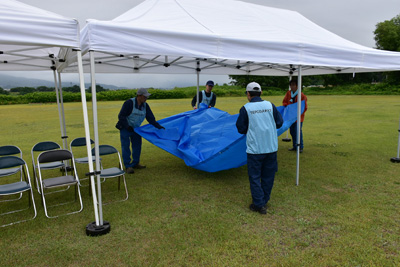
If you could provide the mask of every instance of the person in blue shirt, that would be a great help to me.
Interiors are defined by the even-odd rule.
[[[134,168],[139,169],[147,168],[145,167],[147,166],[139,164],[142,144],[142,137],[133,130],[138,127],[139,127],[145,119],[153,126],[159,129],[166,129],[157,122],[150,108],[149,104],[146,103],[147,98],[151,95],[146,89],[140,88],[137,92],[137,97],[129,99],[125,101],[119,113],[116,128],[120,130],[120,137],[123,162],[126,168],[126,172],[131,174],[134,173]],[[133,148],[131,153],[130,145]]]
[[[205,103],[210,109],[210,107],[214,107],[216,103],[216,96],[212,91],[212,90],[214,86],[214,82],[210,80],[206,82],[206,89],[199,92],[199,102],[197,103]],[[192,100],[191,104],[193,108],[193,109],[197,109],[198,106],[196,104],[197,95],[195,95]]]
[[[250,82],[246,88],[246,94],[249,102],[241,108],[236,122],[236,126],[239,133],[246,134],[246,148],[248,173],[252,198],[252,202],[249,207],[251,211],[259,212],[261,214],[267,214],[267,209],[266,205],[269,200],[274,182],[275,174],[278,169],[277,156],[278,144],[277,129],[283,125],[283,119],[273,103],[261,99],[261,86],[255,82]]]

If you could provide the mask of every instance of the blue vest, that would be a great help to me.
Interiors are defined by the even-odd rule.
[[[133,104],[133,106],[132,113],[127,117],[128,123],[131,127],[135,128],[140,126],[144,120],[146,116],[146,103],[143,104],[143,110],[138,109],[135,107],[136,99],[137,98],[132,98]]]
[[[249,154],[262,154],[276,152],[278,149],[278,139],[276,126],[273,114],[273,107],[271,103],[267,101],[263,101],[259,102],[250,102],[245,105],[244,106],[247,112],[249,120],[249,124],[248,129],[246,136],[246,142],[247,148],[246,152]]]
[[[210,104],[212,100],[213,96],[213,92],[211,92],[210,97],[207,97],[205,91],[206,90],[202,90],[202,102],[200,103],[204,103],[208,106],[210,106]]]

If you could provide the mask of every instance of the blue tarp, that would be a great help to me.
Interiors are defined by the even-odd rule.
[[[149,124],[140,127],[135,129],[136,132],[151,143],[172,154],[184,160],[186,165],[200,170],[210,172],[215,172],[228,169],[240,167],[247,163],[246,147],[246,136],[238,133],[236,126],[236,121],[239,114],[233,115],[216,108],[207,108],[207,106],[202,104],[199,109],[185,112],[158,121],[161,125],[165,127],[165,130],[159,130]],[[277,130],[278,136],[285,132],[297,119],[297,103],[285,107],[281,106],[277,107],[284,120],[283,126]],[[304,100],[302,103],[302,114],[304,110]]]

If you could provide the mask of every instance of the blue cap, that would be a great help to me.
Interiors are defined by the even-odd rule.
[[[207,81],[206,85],[210,86],[214,86],[214,82],[212,80],[208,80],[210,81]]]

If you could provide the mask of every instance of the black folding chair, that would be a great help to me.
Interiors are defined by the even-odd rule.
[[[12,145],[6,145],[4,146],[0,146],[0,157],[9,156],[16,156],[21,158],[22,159],[23,158],[22,153],[22,152],[19,147]],[[12,175],[17,173],[20,172],[20,177],[22,182],[22,166],[19,167],[3,169],[0,170],[0,177]],[[22,197],[22,193],[21,193],[17,199],[19,199]]]
[[[45,151],[55,150],[57,149],[61,149],[61,147],[58,143],[51,141],[44,141],[36,144],[32,147],[31,152],[33,171],[34,176],[36,183],[36,187],[38,191],[39,194],[41,194],[38,178],[37,169],[36,159],[39,154]],[[42,164],[42,170],[47,169],[47,170],[56,169],[60,169],[63,171],[65,171],[66,166],[64,162],[60,161],[56,161],[58,162],[51,162],[44,164]]]
[[[120,182],[122,177],[125,189],[125,198],[121,200],[117,201],[110,201],[102,204],[108,204],[112,202],[117,202],[124,201],[128,199],[128,193],[125,176],[125,172],[123,169],[121,158],[120,154],[116,148],[110,145],[99,145],[99,154],[102,158],[102,164],[101,169],[100,178],[104,178],[106,180],[110,178],[118,178],[118,192],[120,189]],[[92,155],[95,155],[95,147],[92,150]]]
[[[77,210],[63,214],[64,215],[72,214],[76,213],[81,212],[83,208],[82,199],[80,191],[80,183],[76,171],[74,159],[72,153],[68,150],[60,149],[62,150],[54,150],[42,152],[37,159],[37,167],[39,179],[40,188],[42,193],[42,200],[45,212],[46,217],[51,218],[57,217],[61,215],[53,216],[48,215],[48,208],[46,202],[46,197],[48,194],[55,193],[61,194],[62,193],[67,193],[66,190],[60,191],[51,191],[55,188],[75,186],[75,202],[78,196],[79,200],[80,208]],[[60,176],[52,176],[44,174],[48,172],[49,174],[50,170],[42,168],[42,164],[43,165],[54,162],[59,162],[62,161],[69,161],[72,167],[70,170],[65,170],[64,175]],[[48,207],[58,206],[67,204],[72,202],[65,202],[57,204]],[[59,200],[61,197],[56,199]]]
[[[21,198],[23,192],[30,191],[31,198],[29,198],[29,207],[22,209],[13,209],[10,211],[0,214],[0,216],[23,211],[29,209],[32,205],[34,210],[34,215],[31,219],[20,220],[4,224],[0,226],[2,227],[26,221],[31,220],[35,218],[37,214],[36,208],[34,200],[32,187],[28,169],[26,162],[22,158],[15,156],[4,156],[0,158],[0,170],[3,174],[1,177],[2,182],[0,185],[0,196],[4,196],[4,197],[18,194],[21,196],[16,199],[7,199],[2,201],[2,205],[8,206],[13,205],[18,203]],[[10,171],[16,168],[21,171],[21,174],[23,174],[24,180],[16,171]],[[14,201],[11,205],[10,201]]]

